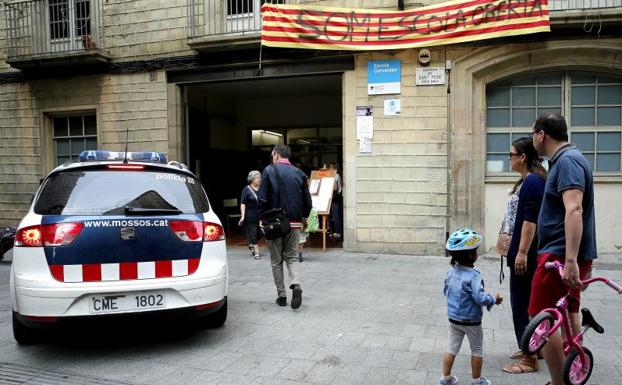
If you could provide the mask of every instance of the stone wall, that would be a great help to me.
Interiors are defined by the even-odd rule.
[[[98,146],[103,149],[120,150],[124,148],[126,129],[129,129],[129,151],[146,150],[168,152],[167,90],[164,73],[160,72],[155,81],[151,81],[146,73],[119,75],[86,76],[63,80],[48,79],[15,84],[0,85],[0,135],[3,139],[0,143],[0,226],[17,223],[27,211],[31,195],[37,188],[40,177],[44,176],[55,166],[51,135],[50,115],[84,111],[97,111]]]
[[[360,154],[356,139],[356,117],[351,115],[344,125],[346,141],[351,140],[351,146],[345,146],[346,168],[350,163],[354,170],[345,169],[347,189],[356,192],[346,196],[346,211],[352,210],[354,215],[346,216],[346,248],[359,251],[422,254],[436,254],[442,250],[445,238],[445,226],[447,207],[447,90],[445,85],[425,86],[415,86],[415,69],[420,67],[417,57],[418,50],[401,50],[392,55],[380,53],[357,55],[354,80],[355,86],[345,88],[344,114],[349,114],[359,106],[374,106],[374,128],[371,154]],[[383,60],[398,59],[401,63],[401,93],[397,95],[367,95],[367,65],[369,60]],[[401,99],[401,116],[384,116],[384,99]],[[433,58],[431,66],[444,67],[443,50],[432,50]]]

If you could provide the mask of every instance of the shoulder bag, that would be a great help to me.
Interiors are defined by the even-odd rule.
[[[270,209],[263,213],[262,221],[263,223],[263,230],[267,240],[272,240],[286,236],[291,230],[290,223],[287,214],[285,199],[286,195],[284,189],[285,187],[281,178],[277,165],[273,165],[275,171],[277,183],[279,191],[279,198],[281,207]]]

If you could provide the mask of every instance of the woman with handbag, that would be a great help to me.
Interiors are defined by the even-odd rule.
[[[509,154],[510,165],[512,170],[518,172],[521,176],[512,189],[506,212],[514,213],[513,223],[510,242],[506,253],[508,265],[510,269],[510,300],[512,309],[513,321],[517,344],[520,345],[520,341],[525,328],[529,322],[528,310],[532,282],[537,263],[537,245],[536,226],[542,200],[547,172],[542,165],[538,154],[533,145],[531,137],[524,137],[513,141]],[[516,374],[538,371],[537,356],[525,356],[520,350],[510,356],[517,361],[502,367],[505,372]]]

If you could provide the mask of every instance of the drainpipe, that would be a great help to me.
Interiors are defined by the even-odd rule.
[[[452,145],[452,132],[451,109],[451,80],[450,76],[451,72],[451,65],[448,66],[448,62],[446,58],[447,47],[445,45],[445,67],[447,74],[447,150],[447,158],[446,181],[446,236],[445,240],[449,239],[450,229],[450,207],[451,177],[452,157],[452,153],[451,149]],[[448,255],[447,250],[445,250],[446,256]]]

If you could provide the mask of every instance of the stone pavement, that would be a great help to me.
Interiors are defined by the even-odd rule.
[[[446,308],[442,291],[444,274],[449,267],[447,258],[344,253],[340,250],[306,251],[302,269],[303,305],[297,310],[274,304],[276,296],[267,256],[259,261],[252,259],[245,248],[229,248],[230,266],[229,319],[223,328],[197,332],[177,337],[163,337],[118,341],[93,346],[87,342],[69,345],[60,343],[21,348],[16,346],[10,334],[10,317],[8,304],[8,263],[0,263],[0,363],[20,364],[39,369],[49,368],[64,373],[129,383],[160,384],[297,384],[366,385],[397,384],[435,385],[440,374],[441,356],[447,345]],[[498,260],[483,256],[477,264],[486,282],[487,292],[500,291],[506,299],[504,304],[485,314],[483,323],[485,338],[484,374],[493,384],[514,385],[539,385],[547,382],[546,368],[535,374],[511,375],[502,373],[501,366],[509,361],[508,354],[516,349],[511,320],[507,280],[500,286],[498,280]],[[605,335],[589,334],[585,344],[594,352],[596,363],[590,385],[618,385],[622,383],[622,297],[600,285],[586,290],[584,303],[605,328]],[[455,363],[455,374],[461,379],[460,384],[469,384],[470,370],[467,341]],[[599,273],[622,283],[622,267],[613,257]]]

